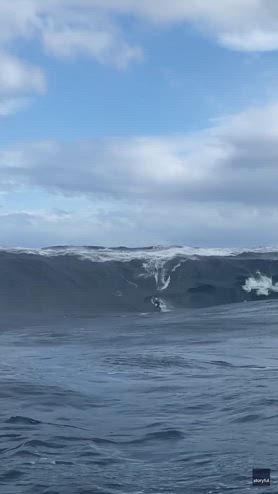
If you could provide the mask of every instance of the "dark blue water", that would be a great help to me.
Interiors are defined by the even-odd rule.
[[[273,301],[241,304],[215,308],[159,314],[34,321],[2,321],[0,339],[0,436],[0,492],[4,494],[108,494],[125,493],[142,494],[254,492],[251,483],[252,468],[258,466],[271,468],[273,481],[267,492],[278,492],[278,303]]]

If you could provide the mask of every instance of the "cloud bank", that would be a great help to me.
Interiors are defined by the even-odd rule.
[[[115,199],[160,200],[190,201],[239,202],[246,205],[275,204],[277,200],[278,160],[278,103],[263,108],[250,110],[215,122],[211,127],[206,130],[184,135],[99,139],[66,143],[51,141],[22,145],[16,145],[0,150],[0,190],[5,191],[6,187],[38,186],[51,192],[57,191],[66,194],[84,195],[88,197],[103,197]]]
[[[261,108],[254,108],[242,113],[217,121],[208,129],[186,135],[153,137],[144,137],[83,141],[72,143],[50,141],[23,145],[16,145],[0,150],[0,192],[4,193],[36,189],[63,196],[65,201],[73,196],[86,199],[92,207],[77,220],[78,212],[71,212],[67,220],[56,213],[57,221],[68,225],[67,238],[71,238],[70,230],[81,229],[77,238],[83,238],[82,230],[89,232],[97,230],[93,221],[92,231],[86,226],[91,224],[90,214],[96,219],[95,205],[102,201],[111,206],[109,214],[97,207],[97,221],[103,226],[99,229],[105,240],[126,241],[130,238],[141,245],[140,236],[151,242],[189,243],[196,242],[205,245],[211,237],[218,245],[250,242],[254,244],[278,242],[278,210],[277,206],[278,156],[278,103]],[[25,211],[19,214],[30,213],[36,224],[37,213]],[[265,239],[259,242],[263,231]],[[93,234],[89,236],[93,242]]]

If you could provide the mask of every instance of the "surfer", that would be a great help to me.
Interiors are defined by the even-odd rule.
[[[155,308],[159,311],[161,311],[161,303],[159,298],[155,297],[153,297],[152,300],[152,302]]]

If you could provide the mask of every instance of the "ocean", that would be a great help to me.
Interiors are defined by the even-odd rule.
[[[243,493],[253,492],[252,468],[270,468],[272,486],[259,491],[278,492],[278,385],[278,303],[277,299],[278,253],[271,249],[246,252],[192,250],[183,248],[115,249],[59,247],[40,251],[4,250],[0,252],[1,279],[0,286],[1,327],[0,336],[0,427],[1,443],[0,492],[4,494],[208,494],[232,492]]]

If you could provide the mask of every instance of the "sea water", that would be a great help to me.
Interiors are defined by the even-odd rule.
[[[272,485],[266,492],[278,492],[278,303],[274,301],[235,304],[216,308],[183,310],[158,314],[122,314],[85,318],[8,318],[1,321],[0,344],[0,492],[4,494],[178,494],[247,493],[252,490],[252,469],[256,467],[272,468]]]

